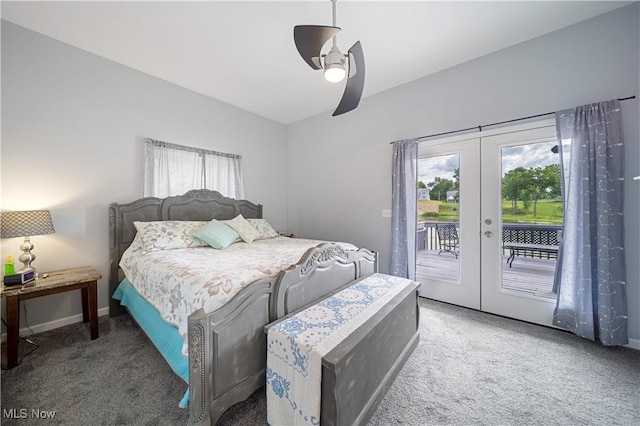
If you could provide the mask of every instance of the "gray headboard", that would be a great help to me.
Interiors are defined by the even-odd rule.
[[[147,197],[125,204],[113,203],[109,205],[109,293],[110,297],[120,282],[124,277],[119,267],[119,263],[123,253],[130,245],[137,233],[133,221],[193,220],[209,221],[213,219],[224,220],[232,219],[240,213],[246,218],[262,218],[262,205],[245,200],[237,200],[225,197],[217,191],[203,189],[190,191],[183,195],[164,198]],[[125,312],[117,301],[110,299],[110,317]]]

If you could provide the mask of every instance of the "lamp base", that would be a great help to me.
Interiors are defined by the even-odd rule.
[[[25,237],[23,242],[19,248],[24,252],[19,256],[18,260],[24,264],[23,268],[18,272],[24,272],[32,270],[36,272],[35,268],[31,264],[36,258],[35,254],[31,253],[31,250],[35,247],[30,241],[30,237]]]

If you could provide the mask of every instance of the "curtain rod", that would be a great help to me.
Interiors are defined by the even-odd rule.
[[[508,120],[489,124],[484,125],[480,125],[473,127],[461,129],[440,133],[422,136],[421,136],[416,139],[425,139],[440,136],[448,135],[456,133],[464,132],[472,130],[477,130],[481,132],[483,128],[504,124],[535,118],[541,117],[549,115],[555,114],[555,112],[548,112],[546,113],[538,114],[525,117]],[[634,99],[636,98],[636,95],[617,99],[619,101],[624,101]],[[392,144],[394,142],[389,142]]]
[[[229,158],[234,158],[241,159],[241,155],[221,152],[204,149],[188,146],[170,143],[149,138],[145,138],[145,142],[157,147],[167,148],[189,152],[192,152],[200,154],[207,154],[220,157]]]

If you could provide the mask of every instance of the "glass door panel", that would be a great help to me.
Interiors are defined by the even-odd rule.
[[[456,282],[460,282],[459,211],[460,200],[459,191],[459,153],[421,157],[418,162],[417,239],[417,273],[422,276]]]
[[[561,181],[559,158],[552,150],[557,144],[555,137],[515,146],[508,146],[501,148],[502,178],[502,204],[501,208],[503,252],[507,266],[502,269],[502,290],[555,300],[557,296],[552,291],[559,241],[562,232],[563,210],[560,185]]]
[[[480,300],[477,248],[479,244],[477,218],[479,211],[478,162],[479,140],[475,139],[445,144],[424,142],[420,145],[418,165],[417,235],[416,260],[416,279],[421,282],[420,292],[421,296],[478,309]]]

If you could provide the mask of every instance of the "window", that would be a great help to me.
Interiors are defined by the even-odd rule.
[[[145,139],[145,147],[144,196],[164,197],[183,194],[191,189],[209,189],[218,191],[225,196],[238,199],[244,198],[243,181],[240,164],[241,156],[168,143],[150,139]]]

